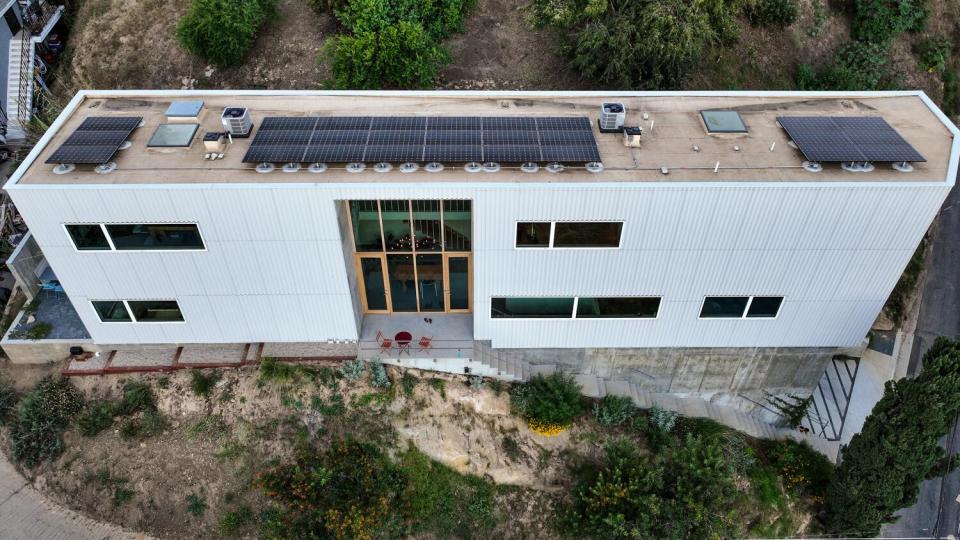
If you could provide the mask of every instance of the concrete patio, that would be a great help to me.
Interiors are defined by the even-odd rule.
[[[409,314],[365,315],[362,323],[360,341],[360,358],[367,360],[376,357],[383,359],[431,358],[467,359],[473,355],[473,314],[449,314],[411,313]],[[412,337],[408,350],[401,351],[396,341],[396,335],[404,331],[410,333]],[[377,338],[378,331],[382,331],[385,338],[393,341],[393,346],[387,351],[381,353]],[[418,343],[422,337],[431,337],[431,348],[422,351]]]

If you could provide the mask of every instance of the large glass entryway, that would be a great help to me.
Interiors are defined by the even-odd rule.
[[[347,202],[355,250],[355,262],[362,305],[366,313],[424,312],[467,313],[472,309],[471,200],[360,200]]]

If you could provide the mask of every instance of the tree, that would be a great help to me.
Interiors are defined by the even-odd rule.
[[[420,24],[401,21],[377,31],[364,31],[350,35],[339,36],[328,42],[325,51],[330,60],[336,87],[341,88],[374,89],[381,88],[428,87],[432,84],[440,67],[449,61],[449,57],[443,46],[430,38]]]
[[[841,452],[841,462],[828,489],[826,503],[828,528],[836,533],[858,536],[877,536],[882,524],[893,521],[895,511],[913,504],[917,498],[920,483],[937,470],[944,453],[937,441],[951,429],[960,408],[960,342],[938,338],[923,359],[923,371],[915,378],[887,382],[884,395],[874,408],[861,430]]]
[[[228,67],[240,64],[255,41],[257,32],[264,21],[276,13],[276,0],[194,0],[188,11],[179,21],[176,31],[176,37],[181,46],[188,51],[207,60],[218,67]]]
[[[727,24],[725,3],[718,0],[703,2],[683,0],[662,0],[654,2],[610,1],[608,11],[603,17],[589,21],[577,35],[572,46],[572,66],[585,77],[605,86],[624,88],[664,88],[678,85],[690,69],[712,45],[735,38]]]

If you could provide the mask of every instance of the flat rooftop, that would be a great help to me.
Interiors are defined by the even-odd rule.
[[[42,140],[16,182],[20,184],[179,184],[202,183],[362,183],[643,182],[725,181],[730,182],[945,182],[955,135],[918,93],[868,93],[860,94],[736,93],[569,93],[398,92],[370,93],[183,91],[92,91],[79,93]],[[254,138],[234,138],[221,160],[204,160],[203,134],[224,131],[219,117],[224,107],[247,106],[256,131],[265,117],[342,116],[509,116],[532,117],[587,116],[591,121],[604,169],[594,174],[580,167],[569,167],[559,173],[524,173],[517,167],[504,167],[497,173],[468,173],[460,166],[449,166],[438,174],[421,169],[413,173],[375,172],[370,163],[362,173],[348,173],[342,164],[331,164],[328,171],[318,174],[306,171],[260,173],[242,159]],[[881,116],[927,160],[913,163],[913,172],[898,172],[888,163],[876,163],[873,172],[849,172],[836,163],[824,163],[822,172],[809,172],[803,168],[803,156],[776,121],[777,116]],[[145,123],[130,135],[131,148],[118,151],[113,159],[118,169],[108,174],[96,174],[91,165],[80,165],[67,174],[53,174],[54,165],[43,163],[88,117],[141,116]],[[159,125],[167,123],[165,113],[172,102],[203,99],[205,108],[189,148],[147,148],[147,144]],[[641,147],[626,147],[620,134],[600,133],[596,121],[602,102],[621,102],[627,107],[626,126],[642,125]],[[699,111],[714,109],[737,110],[749,130],[745,133],[708,134]]]

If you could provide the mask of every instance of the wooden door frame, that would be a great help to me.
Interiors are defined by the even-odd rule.
[[[445,313],[472,313],[473,309],[473,275],[472,252],[444,252],[443,255],[444,291]],[[452,309],[450,301],[451,291],[450,283],[449,260],[450,257],[457,258],[466,258],[468,266],[467,270],[468,286],[468,305],[467,309]]]
[[[388,272],[385,253],[355,253],[355,270],[357,278],[362,311],[365,313],[378,314],[388,314],[392,313],[392,305],[389,284]],[[366,293],[366,284],[362,269],[361,258],[376,258],[381,260],[381,272],[386,303],[387,310],[369,310]]]

